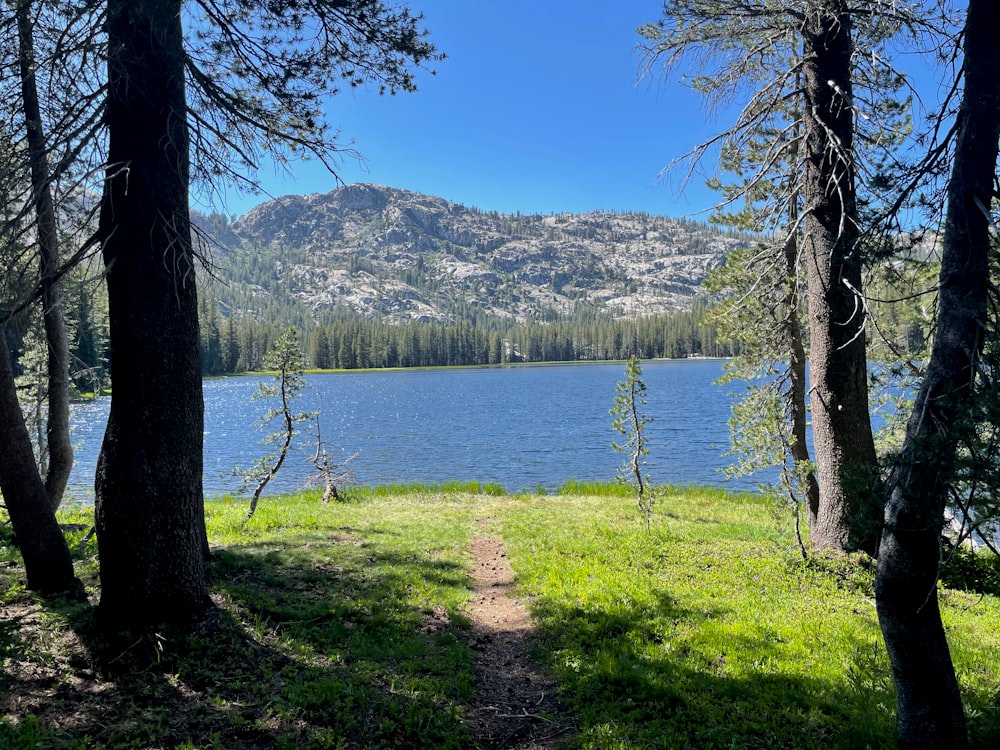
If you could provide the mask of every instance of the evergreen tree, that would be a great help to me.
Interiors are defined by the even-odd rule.
[[[299,397],[306,384],[303,378],[303,360],[297,336],[293,329],[287,329],[278,338],[264,360],[264,366],[275,373],[272,384],[259,383],[254,400],[278,400],[278,406],[270,409],[261,416],[260,425],[266,428],[275,420],[280,420],[280,429],[264,438],[263,445],[278,445],[275,451],[261,458],[244,475],[244,483],[256,483],[245,522],[249,522],[255,513],[261,496],[268,483],[276,476],[287,458],[295,431],[296,423],[312,419],[315,415],[303,412],[292,412],[292,402]]]
[[[183,83],[185,67],[180,0],[144,1],[110,0],[107,11],[109,93],[106,117],[109,135],[108,164],[98,232],[107,271],[112,362],[112,402],[97,470],[95,514],[101,569],[100,620],[110,633],[143,628],[154,623],[184,621],[199,617],[209,604],[204,565],[207,543],[204,521],[202,474],[203,408],[195,268],[188,209],[189,193],[187,107]]]
[[[953,481],[961,422],[971,416],[975,407],[974,386],[980,374],[985,331],[989,330],[991,230],[994,224],[987,208],[993,199],[1000,139],[1000,57],[995,53],[1000,42],[1000,7],[987,0],[972,0],[968,7],[964,36],[964,89],[956,123],[954,157],[949,183],[942,241],[937,330],[927,368],[908,423],[902,451],[889,482],[890,492],[877,566],[876,599],[878,613],[896,684],[900,746],[910,748],[959,748],[968,746],[965,716],[938,605],[937,586],[941,553],[941,529],[950,485]]]
[[[653,490],[643,468],[648,449],[645,427],[653,420],[645,414],[643,409],[646,404],[646,386],[642,378],[641,363],[633,356],[627,360],[624,379],[617,384],[614,404],[610,412],[613,418],[612,425],[626,440],[622,443],[612,442],[612,449],[626,454],[626,461],[618,470],[619,481],[632,487],[636,493],[638,507],[643,516],[648,533],[650,528],[654,499]]]
[[[334,93],[340,80],[359,85],[373,80],[386,92],[415,89],[412,67],[436,56],[407,9],[393,9],[373,0],[302,3],[203,0],[183,6],[179,0],[109,0],[105,14],[109,86],[104,118],[108,131],[108,157],[98,232],[108,277],[113,393],[108,426],[99,461],[96,510],[102,585],[100,612],[104,625],[113,631],[199,617],[208,604],[203,561],[207,551],[201,482],[203,434],[196,275],[188,207],[191,179],[247,181],[263,156],[283,159],[292,151],[310,153],[327,162],[338,145],[328,131],[319,104],[321,94]],[[182,37],[181,15],[187,16],[190,37]]]
[[[332,369],[333,364],[331,359],[330,344],[329,338],[325,327],[320,326],[315,329],[311,337],[310,356],[312,367],[319,369]]]
[[[891,2],[877,2],[857,11],[841,0],[813,0],[796,6],[765,0],[733,8],[707,0],[674,0],[665,4],[663,20],[643,28],[648,65],[682,66],[686,60],[698,60],[691,85],[713,102],[740,96],[746,101],[736,123],[717,137],[696,147],[690,156],[698,161],[720,143],[725,157],[736,160],[740,184],[725,200],[738,196],[769,208],[787,229],[780,233],[792,240],[805,265],[808,282],[813,428],[819,474],[820,501],[811,516],[813,543],[820,547],[875,550],[877,517],[878,468],[868,411],[867,366],[857,177],[860,151],[854,144],[860,121],[884,129],[891,121],[884,117],[884,100],[892,99],[894,75],[884,70],[887,42],[921,20]],[[776,194],[774,177],[787,169],[784,191]],[[876,131],[871,143],[897,142]],[[785,252],[778,243],[773,263]]]

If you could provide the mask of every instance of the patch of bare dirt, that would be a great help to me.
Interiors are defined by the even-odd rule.
[[[480,750],[549,750],[571,730],[560,718],[555,684],[543,671],[540,664],[529,656],[535,630],[525,605],[512,594],[515,578],[502,540],[494,536],[482,535],[472,538],[471,547],[475,560],[473,571],[474,582],[469,614],[473,639],[475,683],[474,694],[467,716],[468,726]],[[486,526],[489,519],[484,519],[479,525]]]

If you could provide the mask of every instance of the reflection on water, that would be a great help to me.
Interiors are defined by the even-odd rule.
[[[352,463],[357,483],[471,481],[498,483],[510,491],[541,487],[553,489],[570,480],[612,481],[623,458],[609,447],[617,437],[609,414],[617,382],[623,378],[624,365],[603,363],[463,369],[412,370],[311,375],[295,411],[320,410],[322,435],[334,456],[358,454]],[[718,360],[643,362],[643,375],[648,391],[647,413],[654,419],[647,429],[650,452],[646,469],[655,483],[725,484],[718,470],[727,463],[729,400],[724,387],[713,385],[723,366]],[[205,489],[208,496],[235,491],[241,484],[232,467],[247,466],[268,450],[258,443],[268,431],[257,428],[258,417],[269,406],[251,399],[261,378],[249,376],[205,381]],[[91,497],[95,462],[107,416],[108,400],[74,405],[73,420],[77,461],[71,480],[71,493]],[[293,453],[268,491],[291,491],[305,486],[312,472],[313,429],[303,424]],[[754,487],[754,479],[729,485],[740,488]]]

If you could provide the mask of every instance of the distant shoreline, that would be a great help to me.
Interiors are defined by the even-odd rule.
[[[437,365],[402,367],[368,368],[343,368],[323,369],[311,368],[304,370],[304,374],[324,374],[376,372],[458,370],[493,369],[544,367],[560,366],[624,364],[627,360],[559,360],[532,362],[516,362],[469,365]],[[640,362],[728,361],[732,358],[724,357],[690,356],[679,358],[656,358],[640,359]],[[251,375],[272,375],[267,371],[253,371],[255,372],[236,373],[211,377],[215,378],[240,377]]]

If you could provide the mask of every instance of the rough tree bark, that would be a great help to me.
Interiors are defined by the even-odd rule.
[[[810,529],[816,526],[820,503],[820,491],[815,469],[812,464],[807,438],[809,415],[807,403],[807,383],[808,357],[804,344],[804,334],[801,322],[799,285],[801,252],[798,227],[800,223],[799,196],[794,191],[788,202],[788,235],[783,246],[784,266],[784,303],[785,317],[783,324],[788,350],[788,365],[789,381],[788,406],[792,443],[790,453],[795,467],[804,488],[803,504],[806,512],[807,522]],[[800,121],[793,124],[793,142],[789,157],[789,164],[797,165],[799,158]],[[802,468],[806,466],[811,466],[803,475]]]
[[[796,469],[809,465],[811,459],[807,441],[808,422],[807,395],[807,356],[803,342],[803,334],[799,313],[799,297],[796,277],[799,265],[799,252],[796,232],[791,232],[784,246],[786,281],[784,307],[786,314],[784,324],[789,356],[789,388],[788,401],[792,443],[790,452]],[[820,506],[820,489],[814,470],[809,470],[802,478],[804,486],[804,502],[809,528],[815,528]],[[793,215],[789,226],[795,226],[798,217]]]
[[[986,328],[989,285],[990,219],[987,212],[993,198],[1000,132],[1000,6],[991,0],[970,0],[964,35],[964,92],[957,119],[955,154],[948,188],[939,283],[939,317],[930,359],[908,423],[901,456],[892,473],[877,568],[876,597],[879,619],[897,686],[897,719],[900,748],[962,748],[967,746],[966,724],[956,678],[938,608],[937,588],[940,554],[940,533],[957,446],[951,427],[969,411]]]
[[[808,6],[803,26],[803,109],[805,174],[803,179],[804,219],[803,250],[806,258],[809,293],[811,400],[814,444],[820,487],[820,505],[811,525],[811,540],[817,548],[876,551],[878,516],[872,501],[879,471],[869,416],[864,312],[857,294],[862,285],[862,266],[858,238],[853,137],[851,58],[853,49],[850,12],[844,0],[827,0]]]
[[[59,242],[55,207],[51,189],[47,142],[41,112],[35,74],[35,58],[31,14],[32,0],[18,0],[16,8],[22,102],[36,222],[40,265],[40,277],[43,321],[47,348],[47,390],[46,441],[48,460],[45,487],[50,502],[55,510],[61,502],[73,466],[73,452],[70,437],[69,412],[69,347],[57,278],[60,264]]]
[[[96,523],[100,553],[102,592],[99,613],[104,629],[113,630],[197,619],[209,605],[203,558],[205,535],[202,479],[203,409],[195,271],[188,206],[189,164],[181,0],[109,0],[107,12],[109,94],[106,115],[109,137],[108,164],[99,225],[108,285],[111,356],[112,403],[96,476]]]
[[[35,461],[31,441],[17,397],[9,352],[2,327],[0,327],[0,425],[4,426],[0,434],[0,489],[24,563],[28,589],[42,593],[82,593],[83,587],[75,577],[69,548],[58,524]]]

